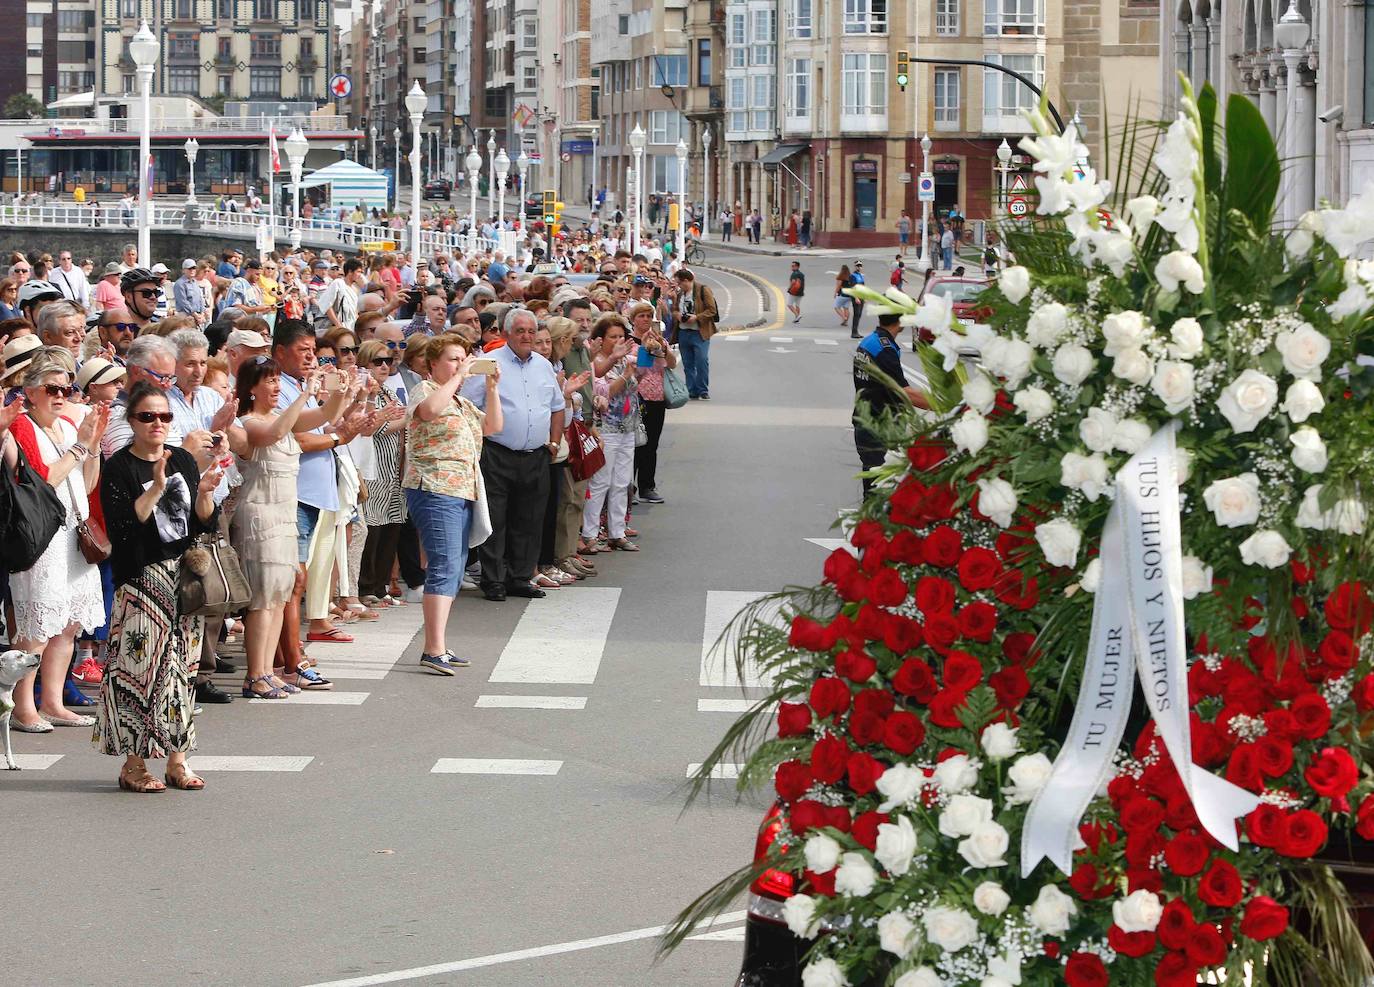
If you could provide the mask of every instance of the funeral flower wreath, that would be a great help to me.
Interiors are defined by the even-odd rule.
[[[958,987],[1359,983],[1374,970],[1329,863],[1374,834],[1374,779],[1367,740],[1374,703],[1368,513],[1374,481],[1374,409],[1364,355],[1374,353],[1374,263],[1358,255],[1374,234],[1374,192],[1308,214],[1283,238],[1270,232],[1280,166],[1258,111],[1234,96],[1221,124],[1212,92],[1195,95],[1186,85],[1179,118],[1155,131],[1137,125],[1119,152],[1114,186],[1098,179],[1073,128],[1057,134],[1039,112],[1022,147],[1035,161],[1038,219],[1007,234],[1016,261],[987,293],[987,326],[959,326],[945,300],[854,290],[922,335],[933,410],[873,421],[893,451],[817,587],[790,590],[738,619],[739,655],[771,677],[773,693],[733,727],[701,772],[728,756],[745,759],[740,786],[771,783],[782,811],[767,859],[723,882],[683,913],[669,946],[706,912],[723,907],[767,870],[794,882],[782,912],[791,930],[809,941],[804,986]]]

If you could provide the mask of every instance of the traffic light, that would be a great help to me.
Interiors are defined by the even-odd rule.
[[[558,221],[557,208],[557,195],[555,190],[545,190],[543,193],[543,207],[544,221],[547,226],[551,227]]]
[[[899,50],[896,55],[896,81],[902,92],[905,92],[910,80],[910,54],[908,50]]]

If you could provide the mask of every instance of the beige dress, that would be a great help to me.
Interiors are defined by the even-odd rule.
[[[231,539],[252,592],[248,610],[262,610],[286,602],[292,595],[298,569],[297,480],[301,450],[293,433],[289,433],[273,445],[255,448],[250,459],[239,461],[243,482],[239,490],[238,507],[231,526]]]

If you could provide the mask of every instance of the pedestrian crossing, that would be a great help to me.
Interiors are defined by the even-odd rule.
[[[526,608],[487,681],[498,683],[590,684],[595,681],[621,592],[618,587],[564,587],[533,606]]]
[[[754,339],[760,339],[774,347],[779,347],[791,344],[799,345],[808,343],[816,347],[825,347],[832,348],[841,346],[842,340],[833,338],[819,337],[799,337],[745,332],[721,333],[719,337],[729,342],[744,343]],[[769,352],[799,352],[796,350],[788,350],[770,349]]]

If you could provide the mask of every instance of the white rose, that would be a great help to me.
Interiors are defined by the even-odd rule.
[[[849,987],[850,983],[844,971],[835,960],[828,957],[821,957],[809,961],[802,973],[802,987]]]
[[[922,921],[925,927],[927,941],[948,952],[955,952],[973,943],[978,937],[977,921],[970,915],[961,909],[940,906],[926,910],[922,916]]]
[[[1309,254],[1314,244],[1314,237],[1310,231],[1303,229],[1298,229],[1289,234],[1285,244],[1285,248],[1290,257],[1296,260],[1301,260]]]
[[[808,939],[814,938],[819,930],[819,921],[815,919],[816,899],[804,894],[796,894],[786,899],[783,905],[783,916],[789,930],[798,937]]]
[[[966,755],[960,754],[946,759],[935,768],[933,779],[936,785],[946,794],[953,795],[967,791],[978,783],[978,763],[972,760]]]
[[[1110,314],[1103,321],[1102,332],[1105,340],[1104,355],[1114,357],[1123,352],[1141,348],[1153,331],[1142,313],[1132,310]]]
[[[1013,398],[1013,404],[1024,416],[1028,424],[1038,421],[1053,413],[1054,409],[1054,402],[1050,395],[1042,389],[1037,387],[1031,387],[1016,392]]]
[[[959,794],[952,796],[938,817],[938,827],[941,834],[952,839],[970,835],[982,824],[993,821],[993,804],[989,799],[967,794]]]
[[[1030,278],[1028,270],[1022,266],[1016,265],[1004,270],[998,280],[998,284],[1004,296],[1013,304],[1019,304],[1030,291]]]
[[[964,385],[962,391],[962,399],[964,404],[983,415],[989,414],[995,405],[996,395],[996,388],[985,374],[974,371]]]
[[[1057,349],[1052,362],[1052,369],[1057,380],[1067,385],[1074,386],[1080,384],[1094,372],[1096,363],[1092,353],[1085,347],[1075,344],[1067,344]]]
[[[923,966],[905,973],[895,981],[893,987],[945,987],[944,983],[931,967]]]
[[[1305,492],[1295,522],[1298,527],[1316,530],[1325,530],[1327,526],[1327,519],[1320,508],[1319,500],[1323,487],[1320,483],[1308,487]]]
[[[1090,451],[1102,453],[1112,451],[1113,437],[1119,420],[1111,411],[1098,407],[1089,408],[1086,417],[1079,422],[1079,436]]]
[[[1125,933],[1154,932],[1161,918],[1163,908],[1159,898],[1155,893],[1147,890],[1137,890],[1126,897],[1113,903],[1112,910],[1114,923]]]
[[[1321,365],[1330,354],[1331,342],[1326,336],[1307,323],[1302,323],[1296,330],[1280,332],[1275,339],[1275,347],[1283,357],[1284,368],[1296,378],[1312,381],[1320,381],[1322,377]]]
[[[1008,779],[1012,784],[1003,790],[1008,797],[1008,804],[1013,805],[1031,802],[1048,781],[1053,768],[1052,762],[1042,753],[1034,753],[1019,758],[1008,771]]]
[[[1202,594],[1211,592],[1213,585],[1213,569],[1194,556],[1188,554],[1182,558],[1182,572],[1183,594],[1185,600],[1191,600]]]
[[[1294,446],[1291,456],[1292,461],[1300,470],[1313,474],[1324,472],[1328,464],[1328,456],[1327,449],[1319,433],[1311,426],[1304,426],[1293,432],[1289,437],[1290,443]]]
[[[1181,486],[1189,480],[1195,456],[1192,450],[1180,445],[1176,448],[1175,469],[1175,480]]]
[[[1006,829],[995,822],[988,822],[979,825],[971,835],[958,843],[958,852],[973,868],[986,868],[1005,865],[1004,855],[1009,845],[1009,835]]]
[[[1261,503],[1259,493],[1259,477],[1253,473],[1246,473],[1238,476],[1220,479],[1213,482],[1203,492],[1204,504],[1213,512],[1218,525],[1235,528],[1253,525],[1258,519]]]
[[[996,376],[1005,379],[1007,385],[1010,390],[1015,390],[1031,372],[1035,353],[1034,349],[1024,341],[1013,337],[1009,338],[996,337],[982,347],[982,362],[984,367]]]
[[[1068,452],[1061,458],[1061,484],[1066,487],[1080,491],[1093,503],[1112,486],[1107,463],[1099,453],[1088,456],[1073,452]]]
[[[1028,917],[1033,925],[1047,935],[1061,936],[1067,932],[1071,925],[1072,919],[1077,913],[1077,906],[1073,900],[1053,885],[1044,885],[1036,900],[1028,909]]]
[[[1279,532],[1267,529],[1256,532],[1239,545],[1242,561],[1248,565],[1256,565],[1271,569],[1279,568],[1287,563],[1291,555],[1291,548],[1284,538]]]
[[[1185,317],[1177,320],[1170,328],[1171,342],[1168,347],[1169,355],[1178,360],[1192,360],[1202,353],[1204,342],[1204,335],[1200,323],[1192,317]]]
[[[1079,583],[1080,587],[1087,592],[1095,594],[1100,589],[1102,565],[1100,558],[1093,558],[1085,567],[1081,575]]]
[[[1320,389],[1309,380],[1298,380],[1288,387],[1282,407],[1293,423],[1301,423],[1324,409],[1325,401]]]
[[[1167,360],[1158,362],[1151,384],[1152,391],[1163,403],[1169,414],[1178,414],[1192,405],[1195,395],[1195,368],[1188,362]]]
[[[988,971],[989,977],[1009,986],[1022,984],[1021,965],[1021,953],[1013,949],[1007,951],[1004,955],[990,957],[988,963]]]
[[[879,919],[877,924],[880,940],[880,948],[905,960],[919,943],[920,939],[919,930],[906,914],[899,912],[890,912]]]
[[[979,495],[978,502],[980,512],[992,520],[1002,528],[1006,528],[1011,525],[1014,513],[1018,505],[1018,500],[1014,489],[1010,483],[1000,478],[978,480]]]
[[[1128,455],[1133,455],[1145,446],[1149,441],[1153,433],[1149,425],[1145,422],[1135,419],[1122,419],[1114,431],[1112,439],[1113,445],[1116,449]]]
[[[1048,349],[1054,346],[1068,329],[1068,308],[1061,303],[1052,302],[1042,306],[1032,313],[1027,323],[1026,334],[1027,340],[1038,349]]]
[[[1014,987],[1011,982],[1000,976],[993,974],[989,974],[980,981],[979,987]]]
[[[1273,379],[1253,369],[1246,369],[1223,391],[1217,401],[1217,406],[1237,434],[1250,433],[1273,409],[1277,400],[1277,385]]]
[[[868,895],[873,889],[879,876],[864,854],[857,852],[845,852],[835,875],[835,887],[837,892],[848,896],[863,897]]]
[[[1119,352],[1114,359],[1112,371],[1114,376],[1138,386],[1143,386],[1149,383],[1154,373],[1154,363],[1142,349],[1132,349]]]
[[[804,853],[808,869],[818,874],[824,874],[834,869],[839,861],[842,850],[838,842],[822,833],[808,838],[804,846]]]
[[[992,761],[1002,761],[1014,755],[1019,751],[1018,736],[1018,729],[1012,728],[1001,722],[997,722],[988,725],[983,731],[980,738],[980,742],[984,751]]]
[[[926,781],[923,771],[907,764],[897,764],[885,770],[876,783],[877,791],[884,796],[885,800],[879,807],[879,811],[886,812],[896,806],[905,804],[911,801],[918,795]]]
[[[1047,561],[1054,566],[1071,566],[1075,564],[1081,541],[1081,533],[1072,523],[1065,519],[1060,518],[1035,526],[1035,537]]]
[[[878,827],[874,856],[889,874],[899,876],[907,874],[918,846],[918,839],[910,820],[904,816],[898,816],[896,824],[884,823]]]
[[[1202,268],[1196,259],[1191,255],[1182,251],[1173,251],[1160,259],[1155,268],[1155,277],[1166,292],[1174,292],[1179,290],[1180,286],[1193,294],[1201,294],[1206,287]]]
[[[986,419],[975,410],[970,409],[964,412],[960,419],[951,426],[950,431],[951,438],[957,448],[972,455],[976,455],[988,442],[988,427]]]
[[[1363,533],[1367,520],[1367,509],[1360,500],[1345,497],[1334,504],[1326,519],[1327,528],[1336,530],[1340,535],[1351,536]]]
[[[993,916],[1001,915],[1010,904],[1010,897],[1000,884],[990,881],[984,881],[975,888],[972,898],[973,904],[980,912]]]

